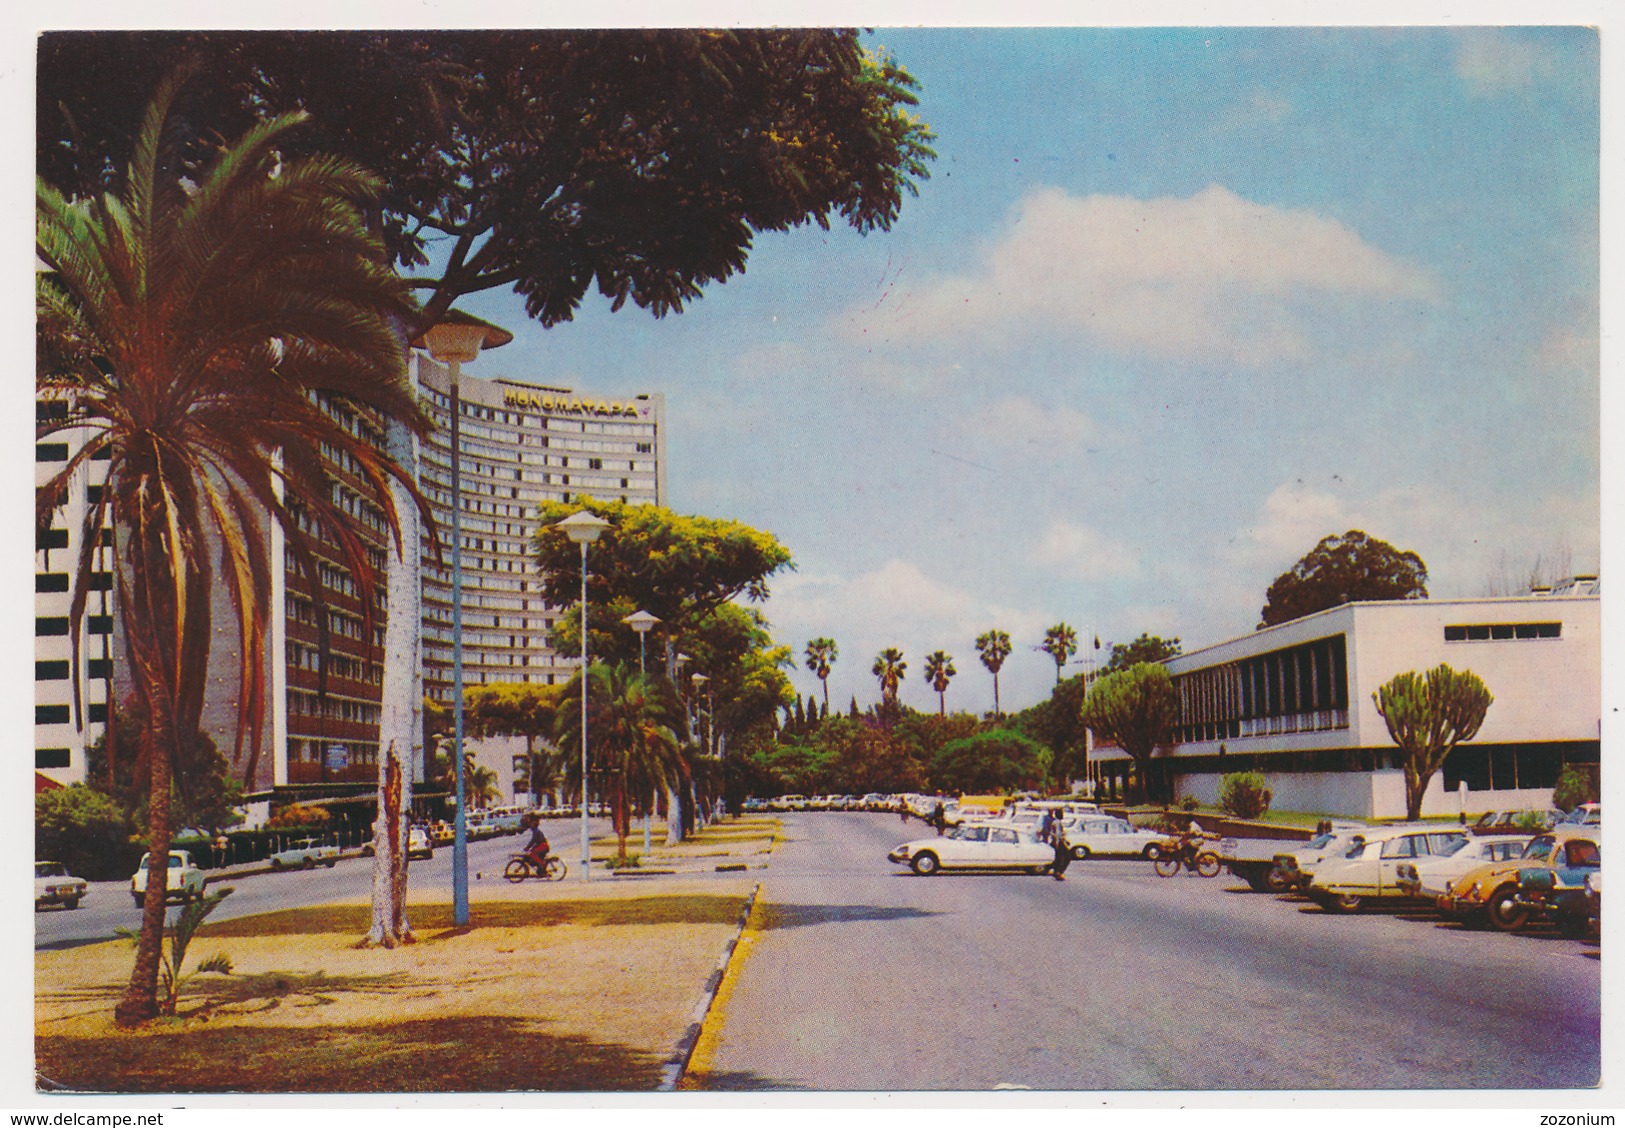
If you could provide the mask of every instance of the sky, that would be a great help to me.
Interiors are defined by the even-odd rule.
[[[1499,29],[880,29],[865,36],[920,80],[918,113],[937,134],[932,174],[889,232],[805,229],[758,238],[744,273],[665,320],[590,298],[571,324],[543,331],[510,294],[481,294],[462,305],[515,331],[515,343],[469,367],[471,375],[667,394],[669,506],[767,528],[795,555],[764,607],[776,638],[796,651],[821,634],[840,646],[829,689],[835,703],[879,697],[870,666],[882,647],[899,646],[909,663],[901,699],[921,709],[938,704],[922,677],[925,654],[943,648],[955,658],[949,708],[991,709],[992,681],[973,648],[981,631],[1007,630],[1015,648],[999,678],[1007,712],[1046,697],[1056,667],[1037,647],[1051,623],[1071,623],[1088,652],[1150,632],[1198,648],[1254,629],[1268,584],[1325,536],[1356,528],[1423,556],[1434,598],[1487,595],[1496,577],[1556,560],[1582,572],[1599,568],[1598,37],[1583,28]],[[799,664],[792,678],[804,695],[818,684]]]

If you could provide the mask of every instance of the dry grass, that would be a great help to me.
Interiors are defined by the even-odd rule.
[[[129,1032],[113,1027],[111,1011],[130,973],[131,948],[118,942],[36,955],[36,1065],[43,1079],[74,1090],[121,1092],[418,1092],[652,1089],[737,918],[751,883],[665,879],[658,885],[618,882],[528,884],[473,903],[471,928],[453,929],[449,904],[414,905],[409,912],[420,943],[390,951],[354,947],[370,919],[366,904],[340,904],[278,912],[207,925],[193,943],[190,963],[225,950],[236,964],[233,976],[200,975],[185,985],[178,1017]]]

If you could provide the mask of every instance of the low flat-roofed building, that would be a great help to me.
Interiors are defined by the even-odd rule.
[[[1403,816],[1406,812],[1402,762],[1372,696],[1380,686],[1404,671],[1424,672],[1443,663],[1481,678],[1495,699],[1478,734],[1452,752],[1426,791],[1422,814],[1457,814],[1465,800],[1466,811],[1546,807],[1564,764],[1600,764],[1601,642],[1600,595],[1596,576],[1585,576],[1528,597],[1350,603],[1166,660],[1180,698],[1175,743],[1152,760],[1172,794],[1214,804],[1224,774],[1256,770],[1266,775],[1276,809],[1371,817]],[[1105,787],[1121,790],[1129,764],[1122,750],[1107,745],[1094,751],[1094,771]]]

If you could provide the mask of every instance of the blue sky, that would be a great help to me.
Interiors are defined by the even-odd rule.
[[[466,302],[519,335],[470,373],[668,394],[670,505],[769,528],[794,552],[798,570],[779,579],[766,609],[778,637],[798,651],[820,633],[839,642],[831,696],[868,703],[879,693],[868,668],[881,647],[899,645],[910,663],[903,700],[935,707],[921,676],[925,654],[943,647],[957,660],[949,707],[989,709],[992,681],[975,659],[975,634],[996,625],[1015,640],[1000,686],[1007,710],[1043,697],[1055,673],[1036,645],[1058,619],[1108,643],[1149,631],[1199,646],[1252,630],[1268,584],[1324,535],[1357,528],[1423,555],[1435,597],[1483,595],[1497,570],[1564,557],[1576,571],[1598,567],[1598,41],[1585,29],[1178,29],[880,30],[869,35],[922,81],[920,114],[938,134],[933,175],[888,234],[809,230],[760,238],[742,275],[664,321],[591,299],[572,324],[544,332],[505,294]]]

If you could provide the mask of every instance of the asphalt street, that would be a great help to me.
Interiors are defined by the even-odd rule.
[[[373,859],[354,856],[340,859],[333,868],[210,878],[212,887],[229,884],[234,890],[211,914],[210,920],[223,920],[297,906],[367,899],[371,894]],[[79,909],[49,908],[35,913],[35,949],[56,949],[116,938],[116,927],[139,927],[140,912],[131,897],[128,878],[121,881],[93,882]],[[486,890],[507,886],[500,876],[510,856],[521,848],[524,837],[504,836],[468,844],[470,899],[478,899]],[[450,901],[452,891],[452,849],[449,845],[436,848],[433,858],[411,861],[409,902],[431,891]],[[569,880],[579,880],[579,821],[550,820],[544,825],[554,851],[570,866]],[[591,833],[595,836],[610,833],[608,819],[591,819]],[[594,879],[615,880],[608,874],[594,873]]]
[[[1066,882],[1020,874],[914,876],[884,858],[891,845],[930,832],[888,814],[808,813],[785,816],[785,835],[764,875],[758,911],[708,1023],[702,1048],[711,1088],[853,1090],[1034,1088],[1075,1090],[1236,1089],[1523,1089],[1591,1086],[1599,1079],[1600,963],[1596,946],[1555,936],[1468,931],[1412,908],[1332,916],[1306,900],[1253,893],[1231,876],[1158,878],[1148,862],[1092,860],[1072,865]]]

